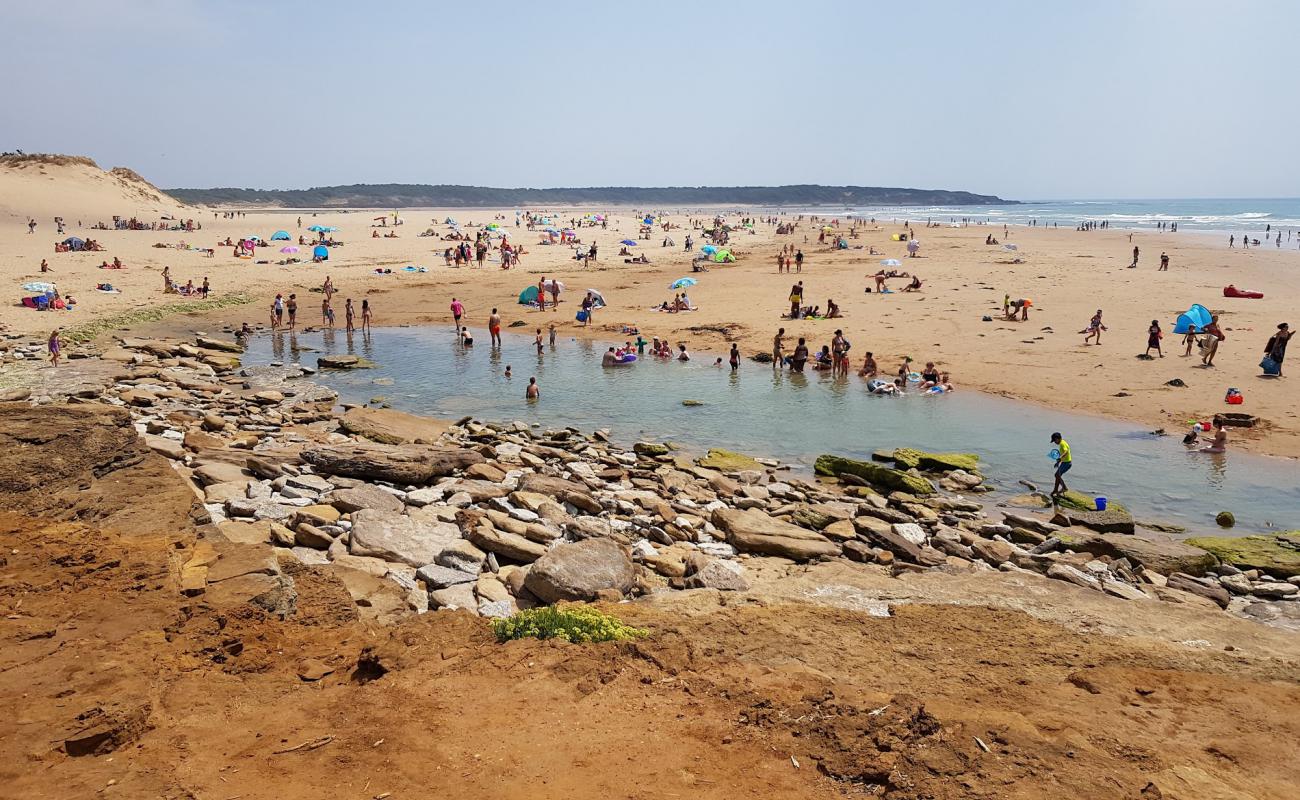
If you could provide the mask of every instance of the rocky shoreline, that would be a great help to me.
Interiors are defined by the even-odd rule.
[[[498,618],[524,608],[565,601],[619,600],[661,592],[695,589],[744,592],[752,559],[781,559],[788,563],[840,558],[899,576],[914,572],[1028,571],[1129,601],[1195,604],[1294,626],[1300,616],[1300,534],[1257,537],[1251,547],[1197,546],[1139,528],[1121,505],[1095,512],[1081,496],[1041,510],[985,505],[977,455],[896,450],[863,462],[826,454],[817,460],[815,481],[788,475],[778,463],[720,451],[692,460],[662,442],[615,445],[607,433],[461,420],[453,424],[379,408],[337,406],[335,392],[309,380],[316,368],[295,365],[242,367],[239,342],[201,335],[192,341],[122,338],[115,346],[69,354],[96,362],[93,377],[56,384],[46,369],[41,386],[4,388],[0,400],[107,404],[125,408],[149,448],[168,459],[194,490],[199,541],[178,566],[181,592],[232,602],[249,602],[282,617],[292,614],[296,595],[291,564],[331,565],[363,614],[385,620],[446,607]],[[8,357],[33,361],[36,345],[11,344]],[[365,366],[325,361],[318,368]]]

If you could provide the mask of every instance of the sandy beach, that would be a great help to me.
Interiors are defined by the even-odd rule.
[[[1233,433],[1232,447],[1278,456],[1300,457],[1300,427],[1288,380],[1262,379],[1258,366],[1266,342],[1278,323],[1291,320],[1289,300],[1300,288],[1295,246],[1228,249],[1225,235],[1088,230],[979,226],[926,228],[924,219],[909,220],[921,246],[915,259],[891,235],[905,231],[902,218],[861,225],[844,250],[817,241],[823,220],[779,215],[798,226],[786,236],[765,222],[731,234],[735,264],[710,264],[708,273],[692,274],[684,242],[688,233],[703,244],[692,223],[776,215],[753,209],[660,209],[659,225],[630,252],[648,257],[650,264],[626,264],[619,240],[637,237],[640,209],[580,208],[549,209],[558,228],[591,212],[608,215],[607,227],[579,227],[582,244],[598,243],[599,260],[587,268],[568,246],[539,244],[539,234],[515,225],[515,209],[402,209],[403,226],[371,227],[392,210],[312,211],[244,209],[233,219],[152,196],[148,187],[78,164],[0,169],[0,282],[9,294],[4,324],[9,332],[36,334],[187,299],[161,292],[164,265],[178,283],[209,279],[214,297],[243,292],[253,302],[213,312],[205,318],[172,317],[154,326],[266,324],[274,294],[298,292],[306,324],[319,324],[319,288],[328,275],[339,290],[335,302],[341,323],[343,299],[370,300],[376,325],[449,324],[452,296],[465,303],[468,325],[484,326],[491,308],[498,307],[505,323],[556,324],[564,335],[621,338],[624,324],[720,356],[736,341],[745,357],[770,350],[773,333],[785,327],[788,351],[801,336],[816,350],[841,329],[852,343],[854,374],[866,352],[873,352],[882,372],[893,374],[905,356],[950,372],[956,388],[1004,395],[1075,413],[1098,414],[1176,433],[1222,410],[1245,410],[1263,420],[1257,429]],[[502,271],[494,249],[484,269],[445,266],[449,216],[471,237],[487,223],[499,222],[526,251],[518,267]],[[1172,321],[1195,302],[1219,314],[1226,338],[1209,370],[1196,353],[1186,358]],[[50,280],[79,301],[74,312],[44,313],[16,307],[24,281]],[[310,264],[310,245],[297,254],[280,254],[280,245],[295,245],[310,225],[334,226],[344,246],[333,248],[328,263]],[[518,293],[544,276],[567,285],[558,313],[518,305]],[[154,223],[164,214],[201,223],[199,231],[91,230],[116,215]],[[841,320],[783,320],[792,283],[802,280],[806,305],[838,304]],[[884,258],[900,259],[899,269],[922,277],[922,292],[900,292],[907,280],[892,279],[890,294],[864,293]],[[217,242],[255,235],[267,239],[279,229],[293,238],[258,250],[255,260],[239,259]],[[682,276],[698,279],[688,292],[698,311],[670,315],[653,309],[674,296],[668,285]],[[574,321],[584,289],[599,290],[610,303],[587,328]],[[1162,322],[1165,359],[1140,360],[1152,319]],[[54,253],[54,243],[70,235],[95,238],[104,252]],[[775,255],[788,244],[805,253],[801,274],[778,274]],[[1032,299],[1029,321],[1003,321],[1002,299]],[[1100,345],[1085,345],[1081,332],[1099,308],[1106,326]],[[1228,299],[1221,292],[1226,285],[1264,292],[1264,299]],[[1245,394],[1244,406],[1229,408],[1223,401],[1229,386]],[[96,266],[115,257],[127,268],[103,271]],[[93,288],[106,280],[122,293],[102,295]],[[66,235],[58,236],[52,218],[60,214],[68,224]],[[1141,250],[1138,269],[1128,269],[1135,244]],[[833,235],[846,235],[851,221],[840,219]],[[1162,251],[1171,259],[1168,271],[1157,271]],[[173,249],[182,243],[216,253]],[[35,234],[26,233],[29,217],[39,222]],[[309,263],[276,265],[291,256]],[[54,271],[40,274],[42,258]],[[408,264],[427,272],[400,272]]]

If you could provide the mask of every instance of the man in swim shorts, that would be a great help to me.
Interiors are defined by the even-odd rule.
[[[1051,495],[1057,496],[1069,491],[1063,479],[1064,474],[1072,468],[1072,454],[1070,446],[1063,438],[1061,433],[1057,432],[1051,435],[1051,441],[1055,446],[1058,453],[1054,477],[1054,487]]]
[[[501,328],[501,319],[496,308],[492,308],[488,321],[490,336],[490,345],[493,347],[501,347],[501,342],[500,330]]]

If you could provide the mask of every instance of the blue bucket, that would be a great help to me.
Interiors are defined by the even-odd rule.
[[[1107,508],[1107,498],[1099,496],[1095,498],[1096,511],[1105,511]]]

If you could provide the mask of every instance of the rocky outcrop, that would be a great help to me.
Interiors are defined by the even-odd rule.
[[[928,472],[946,472],[959,470],[969,473],[979,473],[979,455],[972,453],[935,453],[909,448],[899,448],[892,451],[890,457],[897,467],[904,469],[914,468]]]
[[[1163,535],[1144,534],[1130,535],[1103,533],[1077,528],[1069,528],[1052,534],[1070,549],[1115,558],[1126,558],[1150,571],[1163,575],[1180,572],[1196,576],[1202,576],[1217,563],[1217,558],[1204,550]]]
[[[394,483],[421,485],[429,483],[433,478],[447,476],[470,465],[484,461],[484,457],[472,450],[462,448],[418,445],[353,444],[314,448],[303,451],[302,459],[327,474],[367,480],[389,481]]]
[[[1300,576],[1300,531],[1236,537],[1194,537],[1186,540],[1186,544],[1208,552],[1224,563],[1242,569],[1257,569],[1274,576],[1285,577]]]

